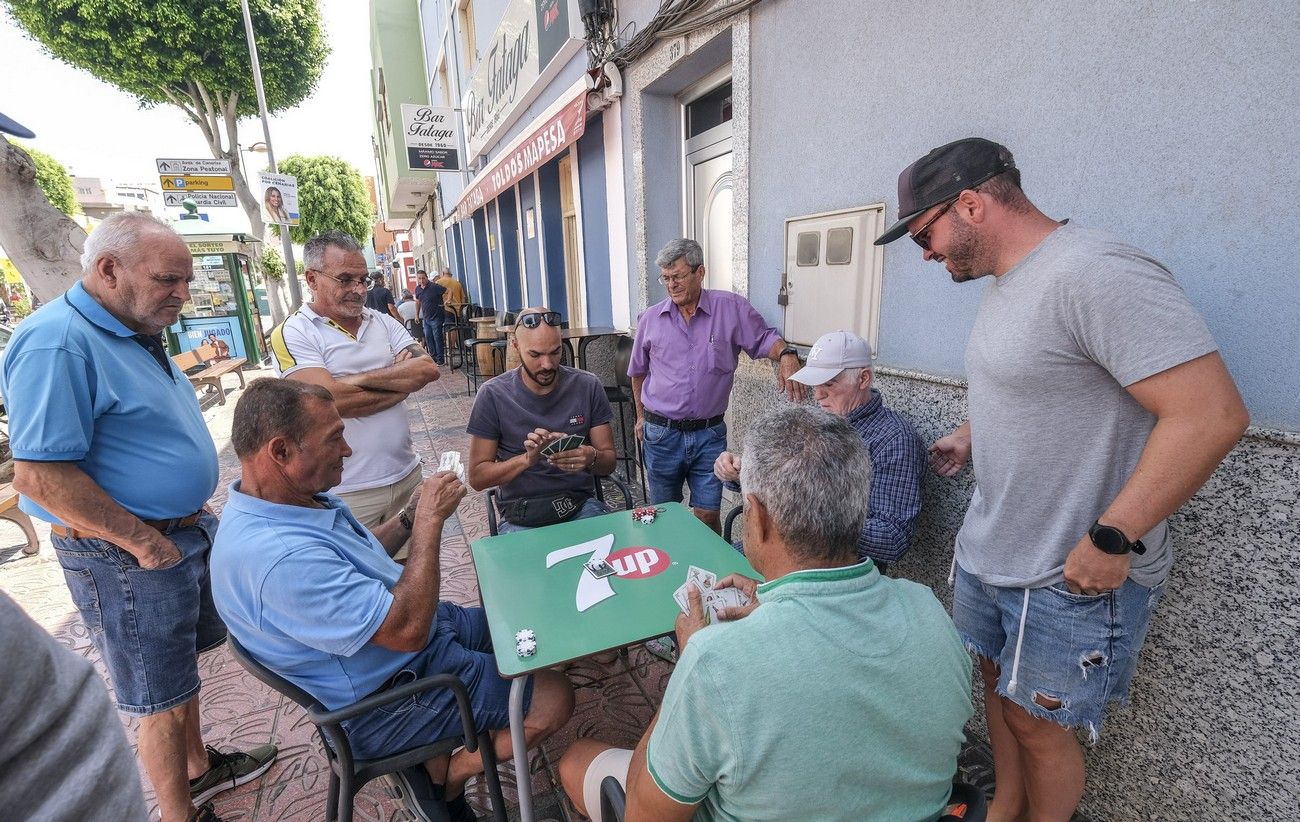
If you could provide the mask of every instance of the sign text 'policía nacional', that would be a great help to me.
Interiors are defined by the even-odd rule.
[[[163,193],[165,205],[169,207],[181,207],[185,199],[190,199],[198,206],[203,208],[212,207],[238,207],[237,195],[232,192],[171,191],[167,191]]]
[[[454,109],[433,107],[416,104],[401,104],[403,132],[407,156],[407,167],[412,170],[458,171],[461,167],[458,148],[459,142],[459,119]]]

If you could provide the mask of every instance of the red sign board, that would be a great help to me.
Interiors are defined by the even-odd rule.
[[[584,132],[587,109],[585,90],[542,124],[526,138],[479,173],[473,185],[461,196],[451,217],[453,222],[466,219],[485,204],[556,156],[566,147],[580,138]]]

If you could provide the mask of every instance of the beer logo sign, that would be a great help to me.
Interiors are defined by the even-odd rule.
[[[611,553],[614,541],[614,534],[609,534],[586,542],[557,549],[548,553],[546,557],[546,568],[550,568],[564,561],[585,556],[585,561],[602,560],[612,567],[618,577],[626,579],[642,579],[655,576],[668,568],[671,563],[669,555],[661,549],[649,546],[633,546]],[[598,603],[615,595],[607,577],[598,577],[589,572],[586,565],[580,565],[574,604],[579,612],[583,612]]]

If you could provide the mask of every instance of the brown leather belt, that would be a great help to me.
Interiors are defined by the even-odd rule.
[[[163,520],[142,520],[144,524],[160,532],[165,533],[180,528],[192,526],[198,522],[204,511],[201,510],[190,515],[179,518]],[[69,539],[98,538],[100,535],[57,524],[50,524],[52,534]]]

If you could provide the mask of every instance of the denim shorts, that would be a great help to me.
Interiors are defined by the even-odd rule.
[[[690,506],[697,509],[718,511],[721,505],[722,483],[713,473],[714,463],[726,447],[727,429],[725,422],[697,431],[683,432],[653,423],[647,420],[644,425],[643,444],[649,488],[649,503],[682,502],[682,484],[686,483],[690,490]]]
[[[438,605],[433,636],[426,647],[411,658],[377,693],[422,677],[445,673],[459,677],[467,690],[474,719],[480,731],[508,728],[510,681],[500,676],[492,651],[492,643],[484,611],[480,608],[467,608],[445,601]],[[417,694],[343,723],[355,756],[362,759],[375,758],[432,743],[462,733],[462,724],[453,693],[447,689],[439,688]],[[525,686],[524,711],[528,712],[534,683],[530,677]]]
[[[601,502],[592,496],[584,502],[582,507],[577,514],[570,518],[567,522],[603,515],[610,513],[607,507]],[[530,527],[511,523],[498,516],[497,534],[503,534],[530,530]]]
[[[986,584],[957,565],[952,618],[969,651],[995,663],[1000,668],[996,692],[1030,714],[1070,728],[1087,728],[1091,744],[1097,742],[1106,703],[1125,700],[1152,614],[1163,593],[1163,584],[1150,588],[1128,579],[1121,588],[1095,596],[1071,593],[1064,583],[1033,589],[1004,588]],[[1023,642],[1019,641],[1022,610],[1026,609]]]
[[[159,713],[189,701],[200,692],[197,654],[223,643],[228,632],[214,605],[210,585],[208,557],[220,521],[206,512],[195,525],[165,532],[181,552],[181,561],[167,569],[143,570],[133,555],[102,538],[69,539],[52,534],[52,541],[73,600],[105,664],[120,712],[141,716]]]

